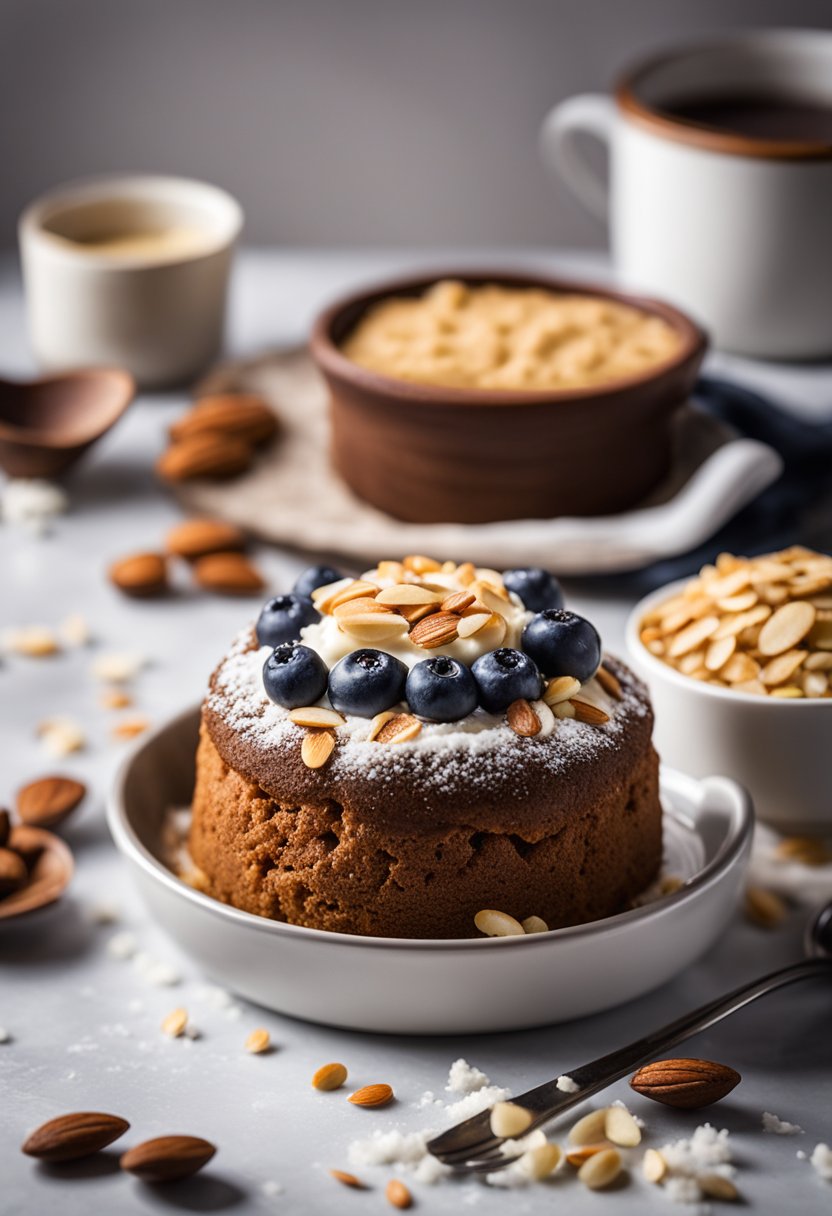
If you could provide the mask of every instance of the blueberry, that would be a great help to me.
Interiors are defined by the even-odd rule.
[[[427,719],[442,722],[458,721],[474,711],[478,702],[476,684],[469,668],[457,660],[442,655],[417,663],[409,672],[406,683],[406,699],[412,712]]]
[[[318,588],[340,580],[343,576],[342,572],[327,566],[311,566],[301,573],[294,585],[293,590],[294,595],[305,598],[311,598],[312,592]]]
[[[571,676],[583,683],[591,679],[597,671],[601,661],[601,640],[595,627],[586,619],[572,612],[561,609],[547,609],[534,616],[524,629],[521,643],[523,648],[547,676]]]
[[[287,709],[313,705],[322,697],[327,687],[328,671],[326,665],[317,653],[310,648],[296,642],[286,642],[276,647],[265,663],[263,669],[263,681],[266,693],[273,702]]]
[[[558,581],[552,574],[541,568],[529,567],[508,570],[503,573],[503,581],[506,588],[520,597],[528,611],[534,612],[562,608],[564,602],[562,590]]]
[[[330,702],[336,710],[360,717],[370,718],[403,700],[407,673],[406,665],[389,653],[373,649],[361,649],[350,653],[340,660],[329,673],[328,693]]]
[[[300,637],[302,628],[319,620],[319,615],[310,600],[296,595],[282,595],[267,601],[261,612],[256,625],[256,635],[259,644],[275,647],[287,642],[297,641]]]
[[[541,677],[536,665],[528,655],[514,649],[504,647],[480,656],[474,663],[471,669],[476,685],[480,705],[490,713],[502,713],[514,701],[521,698],[531,700],[539,698],[541,691]]]

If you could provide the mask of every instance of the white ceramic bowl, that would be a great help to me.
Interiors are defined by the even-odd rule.
[[[739,896],[751,841],[753,813],[747,794],[736,784],[722,778],[699,782],[667,770],[662,777],[667,865],[687,880],[682,889],[654,903],[595,923],[517,939],[405,940],[345,935],[278,923],[224,905],[182,883],[159,859],[163,819],[170,808],[189,804],[192,795],[199,714],[193,708],[138,743],[123,765],[112,789],[108,812],[111,831],[150,912],[210,976],[243,996],[279,1012],[348,1029],[395,1033],[442,1034],[514,1030],[562,1021],[618,1005],[666,982],[704,952],[723,931]]]
[[[20,218],[19,233],[30,334],[36,358],[48,370],[96,364],[125,366],[142,387],[162,387],[191,379],[204,369],[220,350],[232,251],[242,226],[242,212],[236,201],[224,191],[204,183],[174,176],[106,176],[60,187],[32,203]],[[183,229],[199,235],[192,247],[124,254],[106,253],[88,244],[93,234],[114,235],[146,230]]]
[[[653,608],[681,591],[688,580],[679,580],[644,598],[632,612],[627,625],[627,648],[634,667],[648,684],[656,718],[654,741],[663,761],[698,778],[721,773],[741,783],[751,793],[759,818],[790,834],[828,834],[832,826],[832,797],[829,774],[829,752],[832,745],[832,699],[780,699],[724,689],[681,674],[648,651],[640,639],[640,623]]]

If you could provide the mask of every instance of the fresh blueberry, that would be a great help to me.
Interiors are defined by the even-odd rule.
[[[340,712],[370,718],[403,700],[407,673],[406,665],[389,653],[373,649],[361,649],[350,653],[340,660],[329,673],[328,694],[331,705]]]
[[[558,581],[552,574],[541,568],[529,567],[508,570],[503,573],[503,581],[506,588],[520,597],[527,610],[537,613],[546,609],[558,609],[563,607],[564,600],[562,590]]]
[[[292,594],[279,596],[270,600],[264,605],[256,625],[256,634],[259,645],[279,646],[284,643],[298,640],[304,627],[319,620],[319,615],[309,599]]]
[[[327,566],[311,566],[302,572],[298,578],[293,588],[294,595],[305,598],[311,598],[312,592],[318,588],[340,580],[343,576],[342,572]]]
[[[458,721],[474,711],[478,702],[476,684],[469,668],[457,660],[442,655],[416,663],[407,676],[405,696],[409,706],[413,713],[430,720],[441,722]]]
[[[600,637],[594,626],[586,619],[572,612],[561,609],[547,609],[534,616],[524,629],[521,644],[542,671],[549,676],[571,676],[583,683],[591,679],[597,671],[601,661],[602,646]]]
[[[263,669],[263,681],[266,693],[273,702],[287,709],[313,705],[322,697],[327,687],[328,671],[326,665],[318,654],[310,648],[296,642],[286,642],[276,647],[265,663]]]
[[[528,655],[514,649],[504,647],[480,656],[474,663],[471,669],[476,685],[480,705],[490,713],[503,713],[513,701],[520,699],[535,700],[541,695],[541,677],[536,665]]]

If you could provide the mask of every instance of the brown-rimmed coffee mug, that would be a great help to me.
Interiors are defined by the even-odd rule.
[[[592,213],[609,221],[612,252],[618,274],[626,285],[670,299],[705,324],[719,347],[761,357],[808,358],[832,355],[832,32],[773,30],[746,33],[657,55],[624,74],[613,97],[581,95],[557,105],[546,118],[541,135],[542,155]],[[723,99],[766,108],[773,114],[770,134],[732,129],[728,114],[717,124],[684,117],[703,105],[713,115]],[[593,135],[609,146],[609,186],[587,165],[578,142],[582,134]],[[815,119],[804,131],[778,131],[776,108],[784,105]]]

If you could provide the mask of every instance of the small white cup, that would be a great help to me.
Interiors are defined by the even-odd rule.
[[[748,137],[679,120],[663,108],[674,101],[745,94],[817,101],[832,108],[832,32],[772,30],[740,34],[711,44],[661,54],[625,74],[612,97],[581,94],[554,107],[543,124],[541,144],[544,161],[560,174],[589,211],[609,221],[612,252],[619,276],[631,287],[666,298],[694,315],[710,332],[717,346],[756,356],[791,358],[825,357],[832,353],[832,144],[808,140],[799,143]],[[588,133],[609,146],[609,189],[584,160],[577,140]]]
[[[239,204],[223,190],[194,180],[162,176],[110,176],[62,186],[32,203],[20,217],[19,232],[30,333],[36,358],[45,369],[53,370],[93,364],[119,365],[129,370],[142,387],[164,387],[193,379],[211,362],[221,347],[231,258],[244,219]],[[120,234],[164,229],[186,230],[194,238],[188,244],[118,253],[89,242],[93,234]]]

